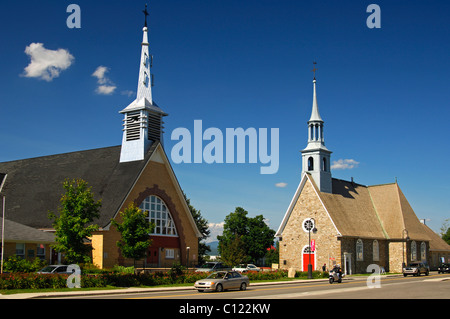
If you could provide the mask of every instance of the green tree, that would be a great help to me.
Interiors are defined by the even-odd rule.
[[[53,220],[53,226],[55,230],[56,242],[52,247],[57,251],[65,254],[66,263],[85,263],[90,262],[90,254],[93,246],[86,244],[93,232],[98,230],[98,226],[92,222],[99,217],[99,212],[101,205],[101,200],[95,201],[92,191],[87,182],[81,179],[66,179],[63,184],[65,191],[60,200],[59,212],[58,216],[52,212],[49,213],[49,218]]]
[[[248,255],[255,261],[265,256],[267,252],[267,248],[271,247],[274,243],[274,239],[275,231],[269,228],[267,224],[266,224],[262,215],[259,215],[255,217],[248,219],[248,233],[245,238],[247,250]]]
[[[153,230],[155,226],[153,223],[149,223],[147,219],[147,213],[136,207],[134,203],[131,203],[124,211],[119,213],[122,220],[121,224],[112,218],[111,222],[121,234],[121,240],[117,241],[117,245],[121,250],[123,256],[127,258],[133,258],[135,263],[135,261],[144,257],[148,247],[150,246],[152,242],[149,235]]]
[[[247,258],[246,253],[243,247],[242,237],[236,235],[234,238],[228,241],[223,241],[219,243],[219,248],[221,252],[221,259],[226,265],[231,266],[236,266],[240,264],[245,262]]]
[[[228,253],[224,249],[231,246],[231,242],[235,240],[236,236],[240,238],[242,242],[242,247],[247,257],[246,262],[254,261],[265,256],[267,247],[268,248],[273,244],[274,240],[275,231],[269,228],[264,221],[264,217],[261,215],[251,218],[247,217],[248,212],[238,206],[235,211],[226,216],[224,226],[224,230],[222,236],[217,236],[219,243],[219,251],[221,255]]]
[[[450,219],[446,219],[440,230],[441,230],[441,236],[444,241],[446,241],[450,246],[450,227],[449,225]]]
[[[208,228],[208,221],[201,216],[200,210],[196,210],[190,203],[190,199],[183,193],[184,197],[198,229],[202,236],[203,237],[198,238],[198,263],[203,264],[205,260],[203,256],[208,252],[211,251],[210,247],[203,242],[205,240],[210,236],[210,231]]]

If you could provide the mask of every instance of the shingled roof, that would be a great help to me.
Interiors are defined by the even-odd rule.
[[[360,185],[356,183],[332,178],[332,193],[320,192],[311,175],[307,172],[302,179],[294,197],[294,199],[298,197],[304,185],[307,181],[311,182],[314,188],[340,235],[344,237],[355,237],[381,239],[401,240],[404,228],[408,230],[408,235],[411,239],[416,240],[428,241],[432,239],[424,229],[423,225],[419,220],[399,187],[397,183],[371,186]],[[294,201],[288,209],[276,236],[281,236],[282,233],[295,203]]]
[[[20,242],[50,244],[55,242],[55,233],[46,232],[5,219],[4,226],[5,224],[5,233],[4,237],[6,242]],[[0,238],[2,235],[2,229],[0,226]],[[3,220],[0,216],[0,224],[2,224]]]
[[[102,199],[102,206],[100,212],[100,218],[95,222],[101,227],[105,227],[118,211],[129,192],[159,143],[155,142],[150,148],[144,160],[140,161],[121,163],[119,161],[121,146],[116,146],[41,157],[0,163],[0,172],[8,174],[2,193],[6,196],[6,219],[34,228],[43,229],[52,229],[52,222],[48,217],[49,210],[57,214],[61,196],[64,192],[62,185],[65,179],[81,178],[85,180],[92,189],[96,200]]]

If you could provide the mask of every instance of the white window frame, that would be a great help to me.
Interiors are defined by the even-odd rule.
[[[417,245],[415,241],[412,241],[411,244],[411,261],[417,261]]]
[[[379,242],[376,240],[374,240],[373,243],[373,261],[379,261]]]
[[[356,242],[356,260],[359,261],[363,261],[364,259],[364,250],[363,243],[362,239],[358,239]]]
[[[425,242],[421,242],[421,261],[426,261],[427,255],[426,247],[426,243]]]
[[[165,236],[174,237],[178,237],[177,229],[169,210],[167,206],[163,200],[159,197],[154,195],[150,195],[140,204],[139,208],[144,211],[148,212],[147,220],[155,224],[155,226],[151,235]]]
[[[36,253],[36,257],[41,259],[45,259],[45,244],[44,244],[37,244]],[[40,253],[40,250],[44,251],[42,252],[44,253]],[[42,248],[40,248],[41,245],[44,247]]]
[[[311,218],[307,218],[303,220],[302,225],[302,229],[307,233],[315,228],[315,220]],[[310,230],[309,228],[310,226]]]
[[[18,257],[25,258],[25,243],[16,243],[16,256]],[[21,253],[17,253],[21,250],[23,252]],[[23,249],[20,249],[20,246],[24,247],[23,248]]]
[[[171,248],[166,248],[165,251],[165,258],[168,259],[175,259],[175,249]]]

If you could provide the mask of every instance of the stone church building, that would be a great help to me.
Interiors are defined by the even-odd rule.
[[[123,130],[122,144],[117,146],[0,163],[0,173],[7,178],[2,193],[6,197],[5,226],[5,258],[19,253],[21,257],[30,259],[37,257],[56,264],[65,261],[62,255],[51,248],[54,238],[52,222],[48,217],[49,211],[57,213],[60,198],[63,192],[62,184],[65,179],[81,178],[85,180],[92,189],[96,200],[101,199],[102,203],[99,219],[94,221],[101,229],[91,237],[93,263],[102,268],[117,265],[133,265],[133,260],[125,260],[116,244],[120,238],[120,234],[111,223],[112,218],[119,221],[120,213],[132,202],[148,213],[148,220],[155,224],[154,232],[148,235],[153,241],[147,252],[147,256],[144,262],[147,267],[171,267],[174,262],[194,264],[198,261],[198,240],[201,235],[191,214],[178,181],[166,155],[163,144],[163,117],[168,116],[152,99],[151,63],[152,57],[149,52],[148,30],[146,21],[143,34],[136,99],[120,112],[124,115],[123,127],[116,128]]]
[[[321,270],[324,264],[328,270],[339,263],[346,274],[366,273],[368,265],[375,264],[390,272],[401,272],[403,263],[414,261],[427,261],[433,269],[443,260],[450,262],[450,246],[418,219],[397,183],[368,186],[358,184],[352,181],[346,181],[332,178],[330,167],[331,151],[324,146],[324,122],[319,113],[316,92],[316,78],[313,82],[313,103],[311,116],[308,122],[308,145],[302,152],[302,178],[276,234],[280,241],[280,268],[307,271],[309,263],[313,270]]]

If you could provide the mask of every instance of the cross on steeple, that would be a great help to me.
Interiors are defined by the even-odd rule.
[[[313,68],[312,72],[314,73],[314,79],[315,81],[315,77],[316,71],[319,69],[316,68],[317,62],[314,61],[313,64]]]
[[[149,16],[149,14],[147,10],[147,4],[145,4],[145,10],[141,11],[144,13],[145,17],[145,27],[147,27],[147,16]]]

